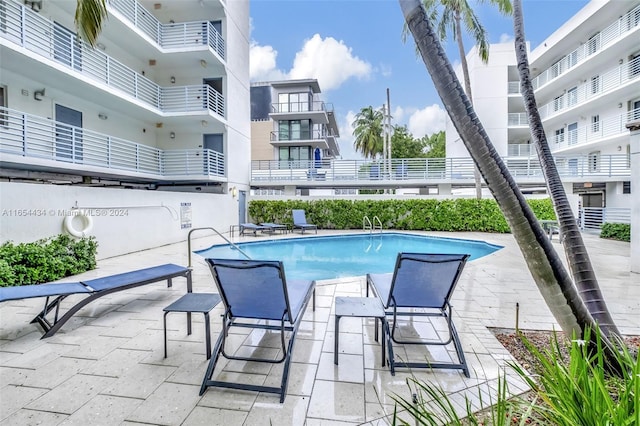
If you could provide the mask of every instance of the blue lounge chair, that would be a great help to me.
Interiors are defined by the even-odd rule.
[[[251,223],[242,223],[239,225],[240,229],[240,235],[244,235],[245,233],[249,232],[253,233],[254,236],[257,236],[257,232],[259,231],[263,231],[268,230],[268,228],[264,226],[258,225]]]
[[[282,263],[275,261],[213,259],[208,257],[207,261],[224,304],[223,327],[216,344],[200,390],[201,396],[210,386],[280,394],[280,403],[284,401],[286,394],[290,363],[296,335],[309,301],[313,297],[313,307],[315,311],[315,282],[306,280],[295,280],[287,281]],[[235,360],[268,363],[285,363],[280,387],[261,386],[249,384],[216,380],[211,380],[220,354],[228,359]],[[225,352],[225,344],[230,327],[240,327],[280,331],[282,356],[276,359],[236,356]],[[287,331],[290,333],[288,346],[285,345]],[[275,321],[276,325],[268,323]]]
[[[0,287],[0,302],[40,297],[46,297],[43,310],[30,323],[38,323],[44,330],[43,339],[52,336],[79,310],[92,301],[108,294],[160,281],[168,280],[168,287],[172,287],[172,278],[179,277],[185,277],[187,281],[187,292],[192,292],[191,269],[173,264],[165,264],[152,267],[105,277],[77,282],[61,283],[51,283],[10,287]],[[60,317],[60,303],[70,295],[86,295],[86,297],[80,300]],[[48,313],[54,312],[52,319],[47,318]]]
[[[397,258],[394,272],[389,274],[367,274],[367,297],[371,288],[382,301],[387,315],[393,318],[385,324],[385,334],[387,341],[388,355],[392,376],[396,367],[415,368],[442,368],[462,370],[466,377],[470,377],[469,371],[458,335],[452,320],[450,300],[454,289],[469,256],[468,254],[443,254],[399,253]],[[446,320],[449,336],[445,339],[420,339],[400,340],[396,335],[399,316],[422,316],[441,317]],[[447,345],[453,343],[458,360],[449,362],[400,362],[395,360],[393,350],[393,342],[408,345]]]
[[[266,227],[269,231],[267,232],[273,233],[277,231],[280,231],[281,233],[285,233],[289,230],[288,229],[287,225],[274,223],[262,223],[259,225]]]
[[[317,233],[317,226],[313,224],[308,223],[306,219],[305,211],[297,209],[292,210],[293,221],[293,225],[294,229],[300,229],[302,234],[304,234],[305,230],[311,229],[315,230],[316,235]]]

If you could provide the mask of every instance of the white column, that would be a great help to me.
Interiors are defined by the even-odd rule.
[[[640,273],[640,120],[626,124],[631,132],[630,140],[631,154],[631,232],[630,265],[631,272]]]

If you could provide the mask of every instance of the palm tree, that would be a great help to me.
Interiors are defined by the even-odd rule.
[[[610,314],[600,290],[597,280],[579,229],[572,211],[550,149],[538,110],[530,75],[521,4],[521,0],[514,0],[514,20],[515,48],[520,79],[520,85],[531,132],[546,182],[548,192],[551,197],[560,228],[560,232],[564,240],[563,246],[574,281],[584,302],[606,336],[620,334]]]
[[[381,110],[374,110],[372,106],[362,108],[356,116],[352,124],[354,128],[353,133],[355,137],[354,144],[355,151],[362,153],[364,157],[374,159],[378,154],[382,154],[383,150],[383,114]]]
[[[466,94],[472,105],[473,101],[470,79],[463,38],[463,22],[467,33],[471,34],[476,42],[478,53],[484,64],[488,63],[489,55],[489,41],[485,30],[467,0],[423,0],[423,4],[431,22],[436,26],[436,30],[440,41],[446,40],[450,31],[457,43],[463,74],[464,85]],[[512,7],[509,0],[489,0],[489,2],[497,6],[500,12],[504,14],[512,14]],[[474,174],[477,198],[482,199],[482,186],[480,174],[477,168],[474,168]]]
[[[423,60],[441,99],[456,129],[502,211],[520,248],[532,276],[547,305],[565,333],[571,336],[582,335],[587,326],[598,327],[596,322],[580,296],[560,258],[495,148],[490,141],[451,65],[427,14],[419,0],[399,0],[406,22],[415,40]]]
[[[106,0],[77,0],[77,5],[75,15],[75,22],[78,33],[81,38],[92,46],[92,47],[96,45],[97,39],[101,31],[103,22],[107,17]]]

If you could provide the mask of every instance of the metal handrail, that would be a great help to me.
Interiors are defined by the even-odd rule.
[[[367,230],[368,228],[372,233],[373,227],[371,220],[365,215],[363,218],[362,222],[363,226],[363,231]]]
[[[191,253],[192,255],[191,244],[191,236],[193,232],[203,230],[211,230],[215,232],[219,236],[222,238],[229,244],[236,249],[248,259],[251,260],[251,257],[247,254],[235,244],[228,239],[217,230],[212,227],[202,227],[198,228],[195,228],[189,231],[188,236],[188,268],[192,268]]]
[[[382,233],[383,227],[382,229],[382,224],[378,216],[374,216],[373,219],[374,224],[373,229],[376,229],[375,224],[377,222],[379,228],[381,233]]]

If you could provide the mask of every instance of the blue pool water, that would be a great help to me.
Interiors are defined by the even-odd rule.
[[[478,259],[503,247],[480,241],[435,237],[395,233],[383,233],[381,234],[357,234],[303,238],[290,238],[242,243],[236,244],[254,260],[282,260],[288,278],[317,280],[366,275],[368,273],[382,273],[393,272],[398,252],[447,253],[466,253],[471,255],[469,260]],[[195,252],[205,258],[245,259],[245,257],[237,250],[226,243]]]

